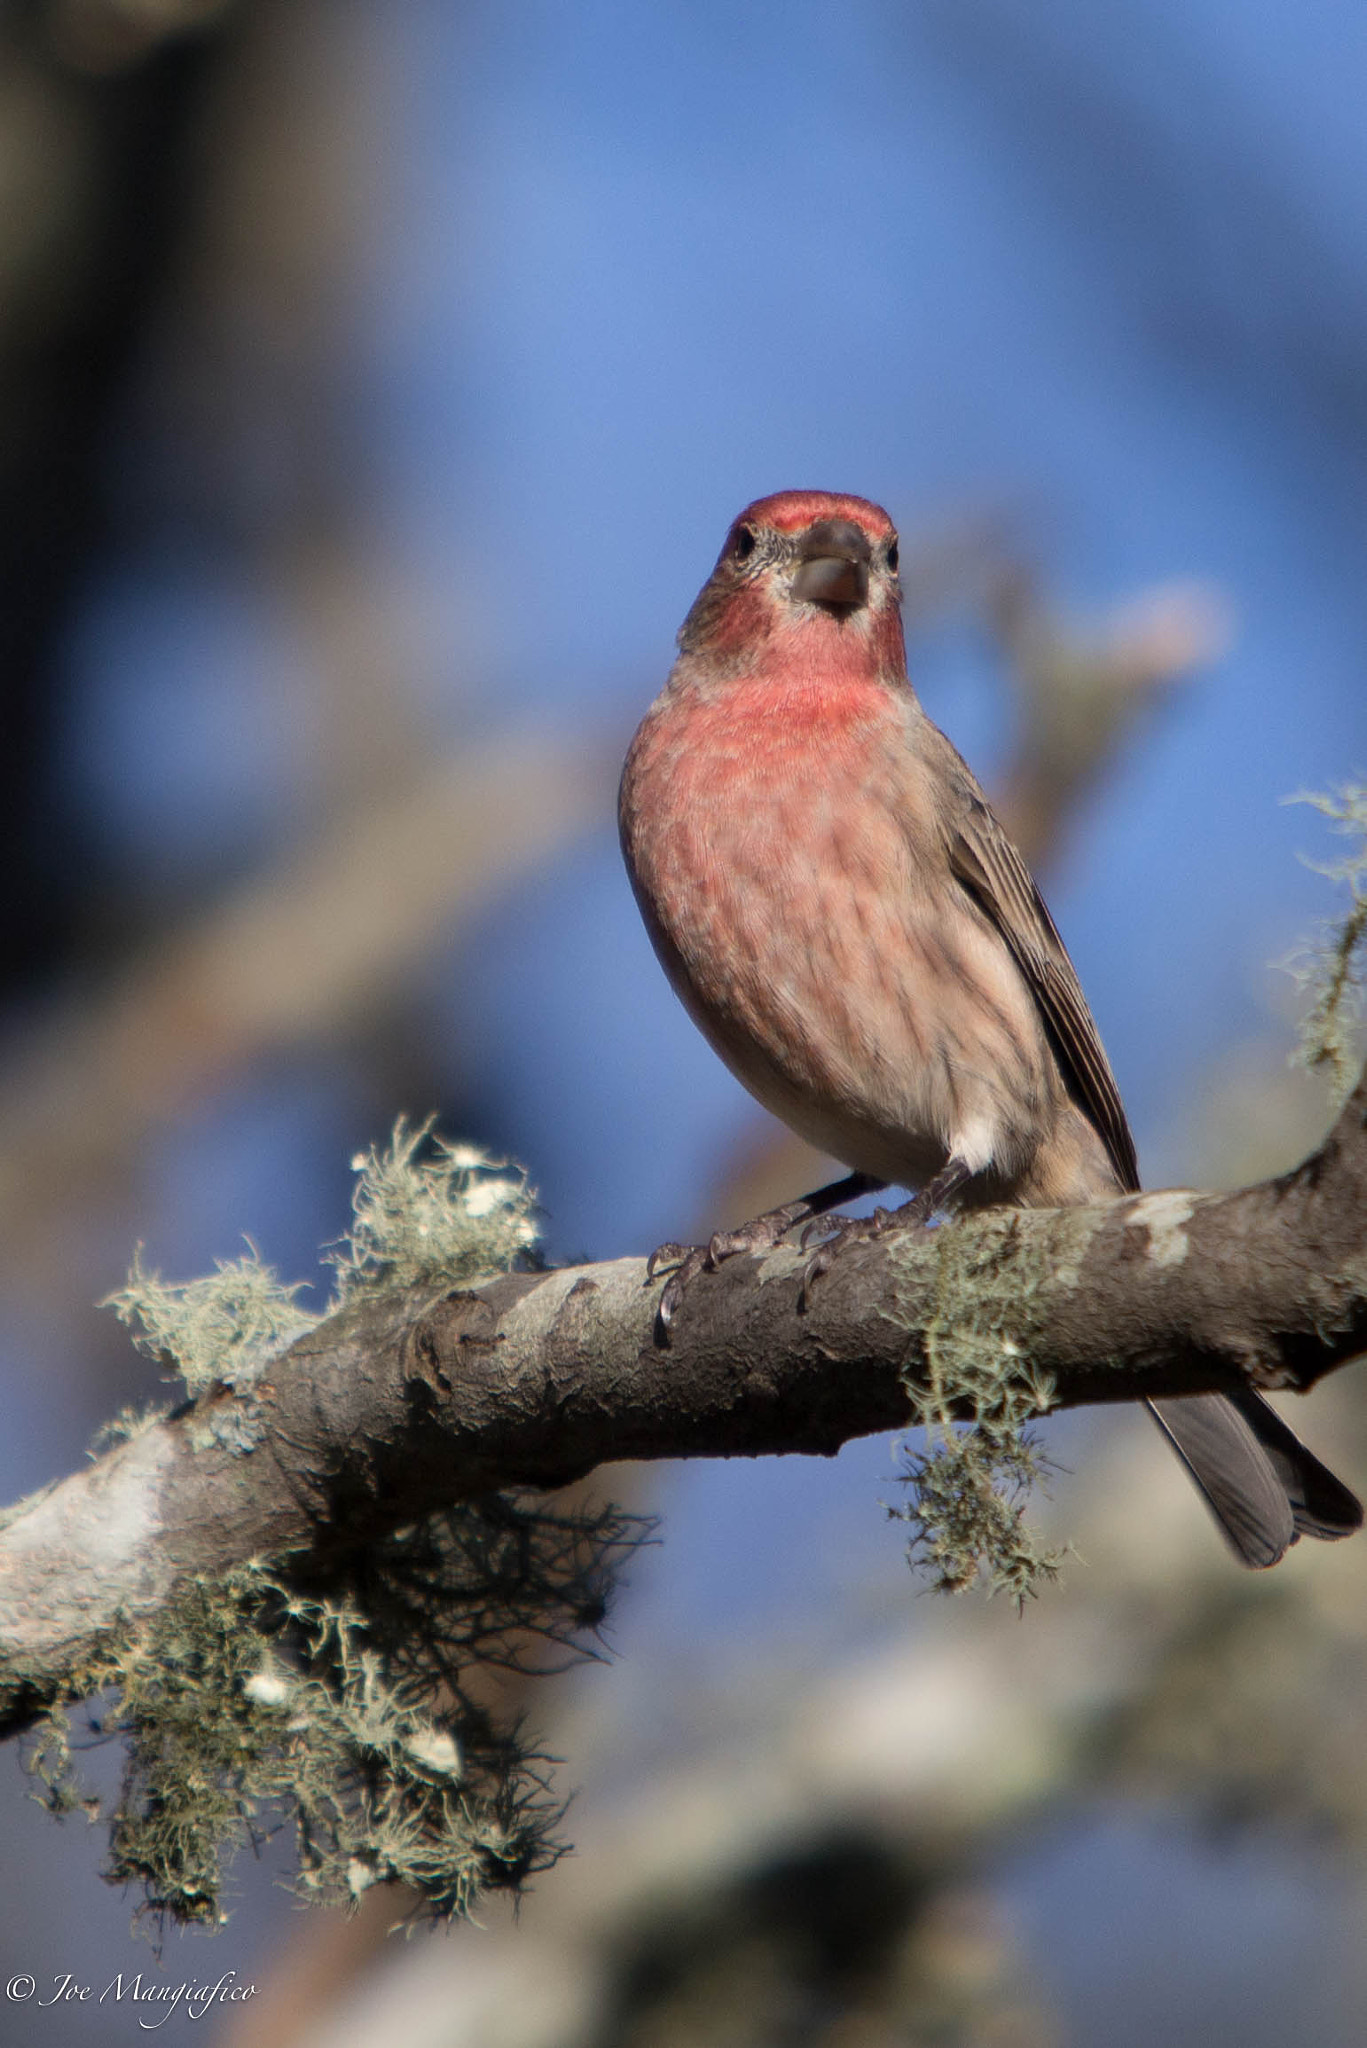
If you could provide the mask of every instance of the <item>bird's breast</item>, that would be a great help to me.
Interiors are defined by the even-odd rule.
[[[915,741],[915,707],[880,684],[792,688],[755,681],[715,697],[668,691],[648,716],[633,745],[623,782],[621,823],[628,866],[660,959],[691,1014],[742,1082],[790,1125],[839,1159],[885,1178],[906,1182],[933,1170],[966,1114],[974,1075],[1041,1056],[1034,1010],[1008,954],[953,885],[936,819],[936,796]]]
[[[629,757],[623,791],[623,833],[631,832],[628,853],[653,876],[663,906],[674,917],[703,917],[714,898],[731,899],[742,886],[747,899],[776,903],[798,889],[794,913],[800,916],[814,858],[826,852],[858,867],[893,853],[891,826],[897,756],[905,744],[896,708],[882,688],[800,689],[754,679],[714,699],[662,700],[643,725]]]

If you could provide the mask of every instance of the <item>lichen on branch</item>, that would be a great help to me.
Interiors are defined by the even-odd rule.
[[[560,1855],[562,1803],[552,1794],[549,1761],[488,1707],[479,1672],[538,1674],[600,1651],[602,1626],[620,1566],[649,1531],[647,1522],[612,1508],[563,1507],[528,1491],[495,1494],[424,1517],[349,1557],[344,1583],[303,1583],[285,1556],[191,1577],[151,1619],[104,1634],[69,1693],[102,1698],[90,1727],[125,1741],[124,1780],[109,1815],[109,1881],[137,1884],[151,1920],[217,1924],[234,1853],[292,1822],[298,1849],[297,1888],[309,1898],[353,1905],[375,1883],[403,1885],[412,1919],[465,1915],[489,1891],[514,1890]],[[357,1298],[439,1281],[448,1287],[507,1269],[535,1243],[534,1196],[522,1173],[400,1121],[388,1144],[358,1158],[351,1231],[324,1255],[335,1271],[331,1314]],[[126,1284],[108,1302],[145,1348],[199,1398],[222,1386],[247,1396],[269,1361],[324,1317],[306,1310],[249,1245],[246,1255],[190,1282],[166,1283],[136,1255]],[[57,1704],[39,1721],[29,1756],[53,1811],[99,1811],[74,1765],[70,1708]]]
[[[150,1624],[105,1647],[84,1675],[87,1691],[105,1696],[93,1726],[127,1745],[122,1785],[110,1816],[109,1882],[141,1886],[144,1912],[157,1922],[220,1924],[225,1883],[234,1853],[293,1823],[298,1851],[296,1889],[307,1899],[351,1906],[375,1883],[403,1884],[412,1921],[464,1915],[489,1891],[516,1890],[563,1853],[558,1830],[565,1806],[550,1790],[550,1765],[515,1728],[501,1728],[466,1688],[480,1663],[543,1670],[593,1650],[617,1568],[640,1539],[640,1525],[617,1510],[553,1514],[538,1497],[494,1496],[374,1545],[351,1588],[334,1594],[306,1594],[280,1569],[257,1562],[217,1577],[195,1577]],[[30,1761],[54,1813],[95,1806],[74,1767],[71,1711],[52,1709],[31,1740]]]
[[[536,1244],[535,1195],[522,1170],[491,1158],[473,1145],[450,1143],[435,1133],[433,1118],[414,1128],[399,1118],[387,1147],[371,1149],[352,1160],[357,1173],[351,1229],[324,1255],[335,1270],[337,1306],[376,1286],[402,1287],[438,1283],[453,1287],[494,1270],[505,1270]]]
[[[1328,880],[1346,885],[1351,899],[1346,916],[1322,924],[1315,937],[1282,964],[1311,999],[1299,1030],[1295,1062],[1311,1071],[1327,1070],[1335,1108],[1350,1095],[1360,1063],[1357,1040],[1362,1011],[1363,957],[1367,950],[1367,783],[1347,783],[1328,793],[1300,792],[1285,801],[1309,805],[1329,820],[1331,831],[1358,841],[1355,849],[1338,861],[1305,863]]]
[[[936,1591],[962,1593],[984,1578],[992,1592],[1006,1592],[1020,1604],[1058,1576],[1064,1553],[1042,1545],[1027,1520],[1027,1499],[1049,1468],[1029,1423],[1052,1404],[1051,1382],[1030,1362],[1029,1335],[1036,1298],[1057,1276],[1040,1263],[1037,1248],[1026,1246],[1008,1213],[999,1230],[970,1237],[948,1223],[935,1232],[937,1260],[935,1305],[904,1376],[915,1419],[926,1433],[922,1450],[900,1442],[901,1478],[912,1498],[887,1512],[911,1525],[907,1556],[915,1568],[927,1572]]]
[[[144,1265],[141,1245],[135,1252],[125,1285],[102,1301],[130,1328],[136,1346],[161,1362],[169,1376],[181,1378],[193,1398],[220,1384],[238,1391],[248,1386],[272,1358],[319,1320],[295,1300],[304,1283],[284,1285],[248,1241],[248,1251],[237,1260],[218,1260],[213,1274],[170,1284]]]

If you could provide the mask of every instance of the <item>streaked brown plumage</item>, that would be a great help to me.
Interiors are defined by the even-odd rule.
[[[906,677],[894,528],[885,512],[861,498],[793,491],[758,501],[741,514],[680,635],[680,660],[634,738],[622,780],[619,821],[628,869],[657,953],[689,1013],[745,1086],[794,1130],[853,1169],[853,1178],[721,1237],[686,1261],[662,1303],[666,1317],[698,1269],[733,1251],[756,1248],[850,1194],[890,1183],[922,1190],[909,1215],[1001,1202],[1058,1207],[1138,1188],[1135,1148],[1112,1073],[1072,965],[1037,888],[963,760],[923,712]],[[1159,1402],[1152,1409],[1243,1561],[1273,1563],[1299,1533],[1340,1536],[1362,1520],[1357,1502],[1254,1393]]]

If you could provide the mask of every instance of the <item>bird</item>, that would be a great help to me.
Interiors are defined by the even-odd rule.
[[[678,635],[678,660],[631,742],[619,791],[619,828],[628,875],[657,956],[690,1017],[745,1088],[800,1136],[851,1170],[845,1177],[698,1246],[662,1245],[647,1269],[674,1262],[657,1311],[663,1340],[688,1288],[727,1257],[768,1248],[794,1227],[836,1230],[807,1263],[799,1306],[851,1239],[997,1204],[1050,1208],[1105,1200],[1140,1189],[1136,1149],[1117,1084],[1072,963],[1037,886],[966,763],[922,708],[906,672],[896,527],[881,506],[856,495],[809,490],[768,494],[741,511]],[[1334,1540],[1361,1526],[1362,1506],[1254,1389],[1147,1401],[1146,1405],[1244,1566],[1269,1567],[1302,1535]],[[903,1207],[854,1220],[831,1216],[844,1201],[891,1186],[917,1191]]]

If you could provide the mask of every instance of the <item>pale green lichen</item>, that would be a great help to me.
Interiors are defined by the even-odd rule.
[[[552,1513],[535,1497],[501,1496],[436,1517],[367,1549],[359,1584],[315,1596],[260,1560],[222,1575],[193,1578],[150,1623],[105,1646],[80,1678],[82,1692],[104,1696],[93,1727],[126,1743],[123,1783],[110,1820],[109,1882],[138,1884],[152,1920],[220,1924],[225,1879],[235,1852],[292,1823],[298,1848],[297,1890],[308,1899],[347,1904],[376,1882],[408,1887],[401,1909],[413,1922],[463,1915],[488,1891],[518,1889],[563,1853],[557,1830],[564,1810],[548,1789],[549,1761],[528,1747],[518,1728],[502,1728],[466,1688],[479,1666],[537,1672],[595,1652],[594,1642],[619,1565],[642,1538],[642,1524],[617,1510]],[[55,1706],[40,1724],[28,1757],[52,1812],[101,1813],[75,1769],[70,1711]]]
[[[1362,1061],[1359,1040],[1365,955],[1367,951],[1367,783],[1348,783],[1329,793],[1299,792],[1284,801],[1307,804],[1328,819],[1331,831],[1357,841],[1355,850],[1336,862],[1305,861],[1314,871],[1348,888],[1350,901],[1346,916],[1321,926],[1315,937],[1280,964],[1312,999],[1300,1027],[1293,1063],[1313,1071],[1326,1070],[1335,1106],[1340,1106],[1351,1092]]]
[[[145,1434],[156,1426],[170,1410],[165,1402],[141,1401],[126,1404],[111,1418],[99,1426],[92,1437],[89,1454],[92,1459],[121,1443],[128,1442]]]
[[[416,1128],[399,1118],[388,1142],[356,1157],[352,1227],[323,1257],[333,1269],[334,1297],[322,1313],[309,1312],[296,1299],[305,1283],[284,1284],[250,1244],[241,1259],[217,1261],[215,1273],[184,1282],[167,1282],[143,1265],[141,1247],[135,1253],[125,1285],[103,1300],[133,1332],[134,1342],[184,1381],[192,1397],[221,1385],[244,1393],[283,1349],[362,1291],[430,1285],[459,1286],[530,1255],[536,1242],[535,1195],[522,1172],[469,1145],[453,1144],[435,1135],[431,1118]],[[248,1427],[241,1449],[256,1441]]]
[[[620,1566],[650,1525],[615,1509],[566,1511],[524,1494],[492,1496],[427,1518],[365,1547],[333,1583],[303,1587],[275,1560],[189,1581],[153,1620],[107,1637],[71,1692],[105,1697],[98,1728],[126,1741],[124,1784],[110,1816],[110,1881],[138,1884],[153,1920],[219,1922],[225,1874],[235,1851],[292,1819],[298,1844],[298,1887],[306,1897],[350,1904],[377,1882],[407,1887],[402,1910],[422,1919],[465,1913],[489,1890],[516,1890],[562,1852],[556,1831],[563,1808],[548,1789],[548,1763],[479,1699],[490,1673],[532,1675],[592,1654]],[[534,1196],[520,1171],[399,1121],[388,1144],[358,1158],[351,1232],[325,1255],[335,1272],[334,1310],[365,1292],[467,1283],[528,1255],[535,1239]],[[228,1387],[238,1399],[201,1404],[188,1418],[192,1445],[216,1439],[249,1456],[260,1438],[253,1389],[267,1363],[318,1322],[250,1249],[202,1279],[167,1284],[135,1257],[127,1282],[108,1304],[193,1396]],[[53,1811],[100,1812],[74,1773],[68,1710],[55,1706],[40,1727],[31,1759]],[[137,1433],[155,1419],[126,1413],[104,1433],[106,1444]]]
[[[1052,1386],[1029,1360],[1033,1304],[1052,1280],[1047,1246],[1010,1215],[944,1225],[934,1233],[936,1260],[933,1309],[903,1375],[916,1419],[925,1432],[924,1449],[898,1446],[912,1500],[887,1512],[911,1525],[907,1557],[941,1592],[963,1592],[984,1579],[992,1592],[1006,1592],[1020,1604],[1058,1576],[1064,1552],[1043,1546],[1026,1520],[1027,1497],[1049,1467],[1028,1424],[1052,1404]]]
[[[110,1307],[132,1331],[134,1342],[184,1380],[193,1397],[220,1385],[240,1390],[248,1387],[272,1358],[319,1320],[296,1302],[303,1283],[285,1286],[248,1243],[248,1251],[238,1260],[218,1260],[213,1274],[173,1284],[143,1266],[141,1247],[135,1252],[126,1283],[99,1305]]]
[[[535,1196],[521,1170],[494,1160],[471,1145],[450,1144],[434,1134],[431,1120],[414,1129],[400,1118],[387,1145],[357,1156],[352,1229],[326,1256],[336,1269],[338,1303],[379,1284],[403,1287],[439,1282],[450,1287],[508,1265],[536,1243]]]
[[[898,1476],[912,1489],[912,1502],[888,1508],[889,1514],[911,1525],[907,1556],[915,1568],[927,1573],[936,1591],[962,1594],[984,1579],[992,1593],[1006,1592],[1020,1605],[1059,1575],[1064,1551],[1043,1546],[1026,1518],[1029,1492],[1044,1481],[1050,1466],[1032,1433],[1016,1426],[1001,1431],[976,1423],[968,1425],[938,1425],[928,1432],[926,1449],[918,1452],[902,1444],[903,1467]]]

